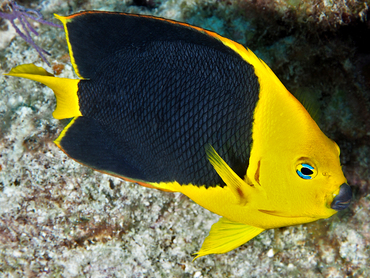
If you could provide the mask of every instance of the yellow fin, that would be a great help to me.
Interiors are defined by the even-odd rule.
[[[205,240],[200,250],[196,253],[197,255],[194,260],[202,256],[212,254],[216,254],[225,253],[230,251],[238,247],[247,242],[262,232],[264,229],[232,221],[224,217],[222,217],[217,223],[213,224],[208,236]]]
[[[178,189],[180,189],[183,187],[178,182],[174,181],[175,182],[166,182],[152,183],[148,183],[155,188],[163,191],[172,192],[182,192]]]
[[[19,77],[28,79],[36,81],[41,83],[47,86],[53,90],[57,100],[57,105],[55,110],[53,113],[53,117],[57,119],[71,118],[82,115],[79,109],[79,104],[77,92],[78,90],[78,82],[81,81],[77,79],[59,78],[55,77],[50,73],[41,67],[38,67],[33,64],[23,64],[25,65],[20,65],[12,69],[9,73],[4,75]]]
[[[244,205],[247,203],[248,189],[251,187],[237,175],[227,164],[218,154],[211,145],[206,145],[206,153],[210,162],[216,171],[232,192],[236,198],[239,204]]]
[[[54,75],[46,71],[44,68],[35,66],[34,64],[22,64],[24,65],[20,65],[13,68],[11,70],[8,74],[4,74],[7,75],[20,77],[24,77],[20,75],[26,74],[35,75],[51,76],[55,76]]]

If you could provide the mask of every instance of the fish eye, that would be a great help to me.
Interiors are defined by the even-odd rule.
[[[300,178],[308,180],[311,179],[315,177],[317,172],[315,168],[309,164],[305,163],[300,163],[302,164],[297,165],[296,170],[296,172]]]

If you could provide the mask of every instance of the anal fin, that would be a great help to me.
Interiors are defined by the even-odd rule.
[[[223,216],[217,223],[213,224],[208,236],[205,240],[200,250],[196,253],[197,255],[194,260],[202,256],[212,254],[216,254],[225,253],[230,251],[238,247],[247,242],[262,232],[264,229],[240,223],[229,220]]]

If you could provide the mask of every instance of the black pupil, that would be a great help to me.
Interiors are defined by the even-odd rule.
[[[301,169],[302,174],[307,175],[312,175],[313,173],[313,171],[308,168],[304,167]]]

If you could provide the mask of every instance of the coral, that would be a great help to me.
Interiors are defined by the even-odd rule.
[[[5,4],[5,12],[0,12],[0,17],[9,20],[16,31],[25,41],[34,47],[44,61],[50,66],[44,54],[49,55],[51,54],[39,46],[38,47],[32,38],[30,33],[34,33],[37,37],[39,34],[31,24],[28,20],[31,20],[54,27],[63,28],[62,25],[57,24],[44,20],[42,15],[39,11],[26,8],[18,4],[14,1],[10,1]],[[16,21],[17,20],[19,21],[20,27],[17,26]]]

